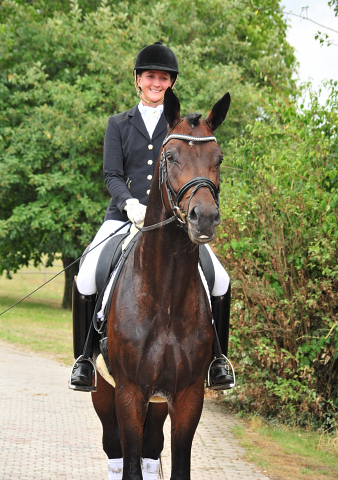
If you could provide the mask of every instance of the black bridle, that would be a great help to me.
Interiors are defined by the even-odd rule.
[[[167,171],[167,160],[165,147],[170,140],[175,139],[192,142],[202,142],[217,141],[215,136],[197,137],[181,134],[177,134],[171,133],[183,119],[181,119],[174,126],[166,137],[163,142],[163,147],[160,158],[159,173],[159,187],[161,194],[161,198],[162,204],[167,212],[174,215],[163,221],[150,226],[142,227],[135,226],[138,230],[144,232],[153,230],[178,220],[181,224],[186,225],[186,217],[188,216],[190,203],[192,198],[200,188],[205,187],[209,189],[218,208],[219,208],[219,188],[207,177],[196,177],[188,181],[180,188],[178,192],[175,192],[170,182]],[[182,212],[179,206],[179,204],[186,192],[193,187],[194,187],[190,195],[187,206],[187,213]],[[168,210],[163,199],[163,183],[165,187],[171,211]],[[205,122],[209,128],[211,127]]]
[[[196,177],[186,182],[176,193],[172,186],[169,179],[167,169],[167,159],[165,147],[170,140],[175,139],[187,141],[191,144],[194,142],[203,142],[216,141],[215,136],[197,137],[181,134],[170,134],[163,140],[163,148],[160,159],[159,174],[159,185],[162,203],[168,213],[173,213],[181,223],[186,224],[186,217],[188,216],[190,203],[193,197],[199,189],[205,187],[209,189],[218,208],[219,206],[219,188],[207,177]],[[186,213],[182,212],[179,205],[180,202],[188,190],[193,187],[194,187],[190,195],[187,206]],[[164,183],[170,207],[172,212],[168,211],[163,198],[163,185]]]

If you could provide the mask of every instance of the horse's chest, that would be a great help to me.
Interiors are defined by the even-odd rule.
[[[119,373],[123,364],[123,376],[133,382],[151,386],[162,391],[168,391],[180,385],[180,389],[195,380],[206,368],[211,356],[212,331],[210,307],[202,285],[197,275],[184,284],[171,280],[169,275],[154,279],[143,275],[137,275],[134,268],[133,275],[129,269],[122,277],[121,287],[112,302],[112,311],[109,338],[112,354],[111,365]]]

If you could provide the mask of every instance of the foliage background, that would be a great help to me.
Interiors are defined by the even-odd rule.
[[[218,238],[218,249],[234,281],[235,301],[232,313],[232,352],[235,358],[241,386],[233,397],[242,407],[304,425],[310,424],[331,430],[336,425],[338,401],[338,270],[337,261],[338,215],[337,129],[338,125],[337,106],[338,93],[337,82],[331,82],[331,94],[326,104],[321,106],[316,95],[309,86],[304,88],[302,94],[310,96],[310,105],[304,109],[304,103],[291,105],[282,98],[274,102],[267,98],[265,115],[247,127],[248,136],[232,142],[233,154],[227,166],[222,198],[222,216],[225,220]]]
[[[135,56],[140,49],[156,40],[161,40],[172,47],[178,57],[180,66],[179,95],[185,112],[200,111],[206,114],[215,101],[231,88],[233,106],[227,129],[219,137],[224,146],[229,139],[244,132],[245,125],[256,116],[260,101],[260,90],[266,88],[251,63],[254,58],[280,83],[282,90],[291,93],[293,86],[291,75],[295,60],[291,48],[285,41],[285,24],[276,7],[278,2],[263,0],[259,3],[270,10],[257,15],[250,4],[240,1],[191,1],[185,0],[104,2],[97,8],[98,2],[82,1],[83,13],[76,1],[54,3],[42,1],[20,2],[4,0],[0,8],[0,106],[2,113],[0,121],[1,188],[0,237],[0,272],[14,270],[33,259],[36,265],[46,253],[51,264],[55,255],[61,252],[65,265],[82,252],[101,223],[108,200],[101,173],[103,139],[108,116],[132,108],[136,101],[132,73]]]
[[[132,71],[136,53],[146,45],[161,40],[176,52],[181,70],[177,90],[184,113],[200,111],[204,114],[229,89],[233,101],[225,126],[216,133],[225,154],[222,191],[222,214],[224,219],[216,246],[232,278],[234,299],[232,317],[231,355],[234,359],[241,386],[226,398],[247,409],[302,422],[312,421],[332,428],[337,402],[337,145],[337,85],[332,83],[332,94],[325,108],[320,107],[313,92],[310,108],[298,109],[298,93],[292,78],[296,65],[293,50],[286,40],[286,27],[279,0],[169,0],[83,1],[3,0],[0,6],[0,270],[9,274],[32,260],[37,266],[47,254],[49,266],[59,254],[66,266],[81,253],[100,225],[109,199],[102,178],[102,154],[104,133],[109,116],[131,108],[137,101],[133,86]],[[65,285],[64,306],[69,307],[72,270]]]

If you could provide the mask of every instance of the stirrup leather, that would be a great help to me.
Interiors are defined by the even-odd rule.
[[[208,371],[207,377],[206,388],[209,388],[214,389],[215,385],[211,385],[210,380],[210,373],[212,365],[218,360],[223,359],[225,360],[228,366],[230,365],[232,372],[233,379],[233,383],[226,384],[217,390],[219,390],[219,391],[223,390],[227,390],[236,387],[236,381],[235,372],[232,364],[228,358],[227,358],[223,353],[221,357],[215,357],[211,362]]]
[[[95,365],[91,358],[87,358],[83,356],[85,355],[80,355],[75,361],[72,366],[69,379],[68,388],[70,389],[87,392],[96,392],[97,390],[97,373]],[[92,364],[94,373],[94,385],[90,386],[73,385],[71,382],[71,379],[74,367],[77,362],[83,359],[87,361],[88,361]]]

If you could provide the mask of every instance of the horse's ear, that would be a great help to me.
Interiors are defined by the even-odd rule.
[[[231,98],[229,92],[228,92],[214,105],[211,111],[208,115],[206,119],[212,131],[215,131],[223,122],[227,114],[230,104]]]
[[[170,87],[168,87],[165,92],[164,99],[164,115],[168,123],[170,128],[171,128],[179,121],[180,117],[180,103],[178,99]]]

